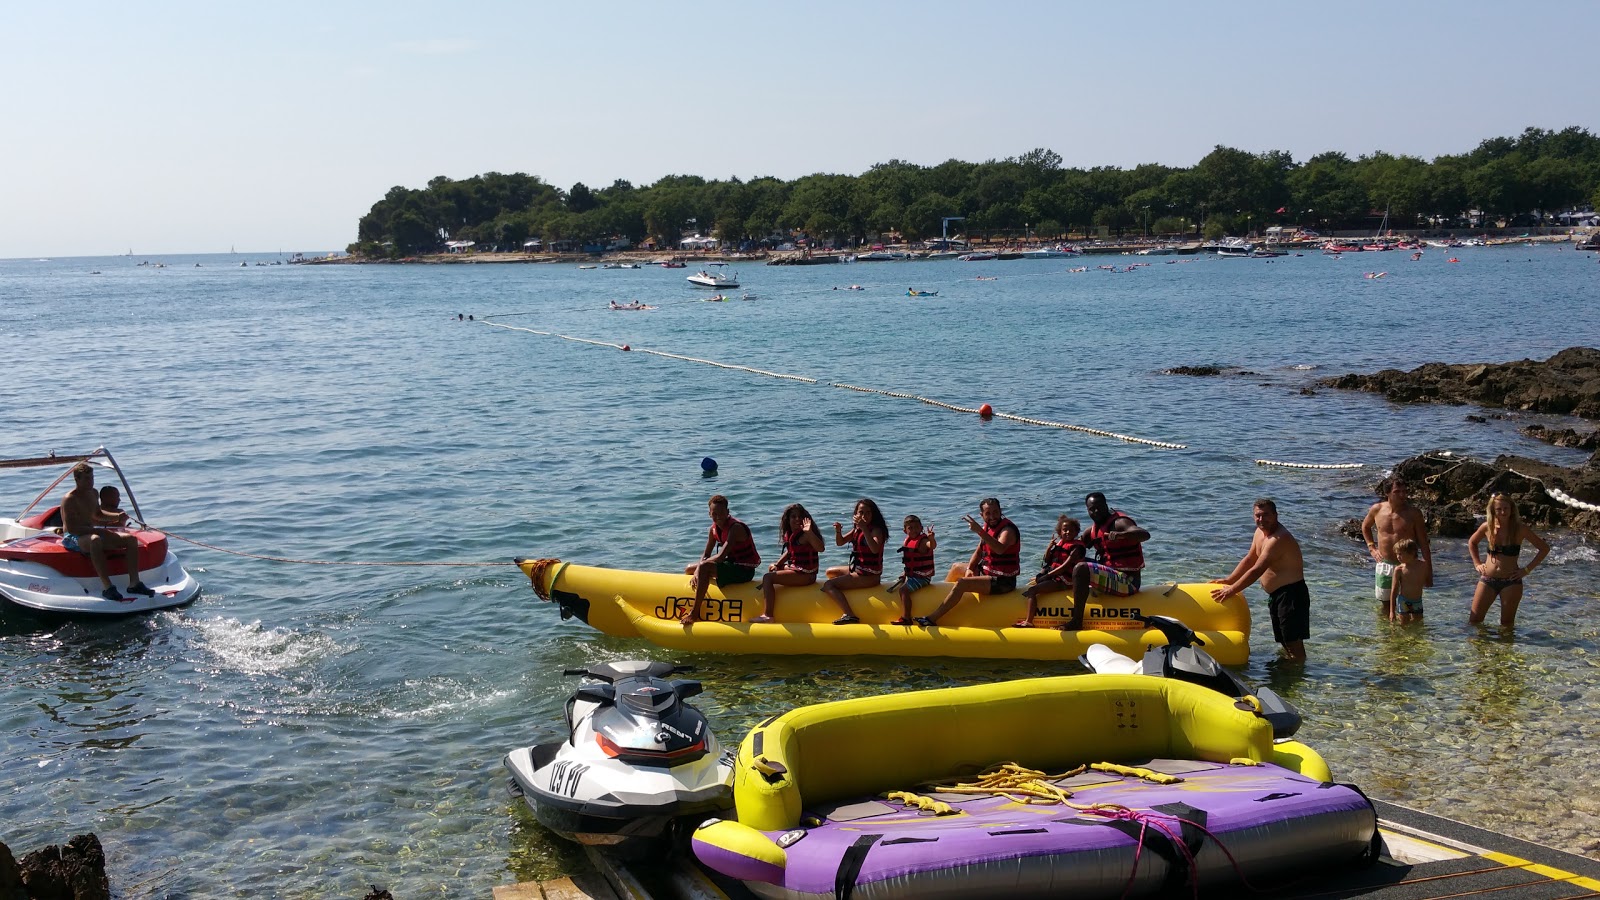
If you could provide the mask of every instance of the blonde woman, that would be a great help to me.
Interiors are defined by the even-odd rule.
[[[1549,553],[1549,544],[1534,531],[1523,524],[1516,506],[1505,494],[1495,493],[1490,497],[1486,510],[1486,520],[1474,533],[1469,542],[1469,552],[1480,577],[1474,595],[1469,621],[1475,625],[1482,622],[1497,597],[1501,603],[1501,627],[1513,626],[1523,591],[1522,579],[1541,563]],[[1523,542],[1532,543],[1537,554],[1527,566],[1518,566]],[[1479,545],[1487,542],[1487,556],[1480,555]]]

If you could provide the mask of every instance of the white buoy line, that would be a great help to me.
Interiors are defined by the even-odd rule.
[[[645,348],[634,348],[628,345],[595,340],[481,319],[481,323],[493,327],[545,336],[550,336],[577,343],[649,355],[809,384],[819,384],[851,391],[914,401],[959,413],[982,415],[981,408],[960,406],[924,396],[839,382],[822,382],[814,378]],[[1054,428],[1166,450],[1188,449],[1188,444],[1155,440],[1097,428],[990,410],[993,417],[1038,427]],[[1300,463],[1258,459],[1254,462],[1259,465],[1302,470],[1344,470],[1365,468],[1367,464],[1357,463],[1330,464]]]

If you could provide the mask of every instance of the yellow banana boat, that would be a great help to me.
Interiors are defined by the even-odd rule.
[[[776,623],[752,624],[762,607],[759,586],[753,582],[723,589],[712,585],[700,612],[703,620],[686,626],[678,620],[694,600],[686,575],[588,567],[551,559],[518,559],[539,598],[556,603],[563,619],[575,617],[609,636],[642,638],[662,647],[681,651],[759,654],[894,655],[899,656],[1058,660],[1075,660],[1092,644],[1101,644],[1136,659],[1149,647],[1166,643],[1161,633],[1131,618],[1137,615],[1164,615],[1179,619],[1201,636],[1210,655],[1224,665],[1243,665],[1249,658],[1250,611],[1239,595],[1218,603],[1211,598],[1212,584],[1165,584],[1150,587],[1128,598],[1092,594],[1086,604],[1084,629],[1069,633],[1054,628],[1070,615],[1070,593],[1042,595],[1034,629],[1011,627],[1027,610],[1021,592],[981,599],[969,595],[933,628],[891,625],[901,612],[898,595],[885,585],[845,592],[861,624],[833,625],[840,610],[817,586],[777,588]],[[949,582],[935,582],[913,594],[913,616],[931,613],[950,589]]]

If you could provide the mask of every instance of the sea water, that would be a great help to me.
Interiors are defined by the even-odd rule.
[[[1307,665],[1280,665],[1258,588],[1248,592],[1257,623],[1247,677],[1280,690],[1306,713],[1301,737],[1370,794],[1591,855],[1600,854],[1600,800],[1592,789],[1599,708],[1595,546],[1580,535],[1551,533],[1552,556],[1531,578],[1514,632],[1465,624],[1475,576],[1462,541],[1438,538],[1425,626],[1400,628],[1377,619],[1366,550],[1338,527],[1363,515],[1386,468],[1425,449],[1485,458],[1509,451],[1574,465],[1585,457],[1523,439],[1517,427],[1549,418],[1455,406],[1409,406],[1314,386],[1320,376],[1417,364],[1543,358],[1569,345],[1600,345],[1595,255],[1550,247],[1431,250],[1417,263],[1398,253],[1232,260],[1198,257],[734,267],[743,286],[712,304],[676,270],[580,270],[571,265],[256,266],[273,255],[73,259],[0,261],[0,329],[13,373],[0,388],[0,457],[110,447],[129,474],[140,504],[206,589],[188,608],[112,621],[59,620],[0,610],[0,838],[20,853],[86,830],[99,834],[122,897],[358,896],[377,883],[406,898],[485,896],[492,886],[581,868],[582,854],[542,829],[506,791],[505,752],[559,735],[566,667],[634,656],[695,663],[708,691],[697,701],[729,744],[762,718],[801,703],[1079,670],[1075,663],[675,654],[598,634],[536,599],[510,558],[540,555],[611,567],[672,570],[695,558],[704,542],[706,496],[725,493],[771,559],[781,507],[802,501],[825,528],[870,495],[892,523],[913,512],[940,532],[939,566],[965,559],[974,545],[960,518],[994,495],[1022,530],[1024,557],[1036,560],[1059,513],[1083,516],[1082,495],[1098,489],[1150,531],[1148,582],[1224,576],[1250,543],[1252,500],[1269,495],[1304,548],[1313,606]],[[950,411],[927,403],[833,387],[839,382],[1181,445],[1178,450]],[[54,472],[0,471],[0,498],[14,514]],[[809,379],[815,383],[618,349],[622,345]],[[1178,365],[1222,365],[1229,373],[1208,379],[1161,374]],[[309,562],[492,563],[462,567],[314,565]],[[1259,466],[1255,460],[1361,465],[1357,470]],[[609,312],[610,300],[658,305],[648,312]]]

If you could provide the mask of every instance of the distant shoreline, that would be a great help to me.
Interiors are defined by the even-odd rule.
[[[579,252],[553,253],[494,252],[438,253],[394,259],[348,255],[311,258],[294,261],[295,265],[347,265],[364,264],[387,265],[578,264],[596,264],[600,261],[656,265],[671,261],[691,265],[717,263],[757,263],[798,258],[805,255],[804,251],[765,251],[723,254],[699,252],[627,250],[606,252],[602,254]],[[1107,244],[1085,240],[1069,242],[1082,246],[1090,253],[1133,253],[1145,248],[1203,243],[1193,238],[1181,242],[1135,239]],[[1586,237],[1581,232],[1563,232],[1558,234],[1504,235],[1494,238],[1491,246],[1509,243],[1575,243]],[[1316,249],[1327,240],[1283,242],[1285,249]],[[842,250],[816,252],[815,257],[848,256],[867,251],[862,247]],[[973,241],[972,248],[990,250],[1011,246],[1008,242]],[[1484,235],[1484,230],[1476,230],[1471,235]],[[1410,233],[1395,232],[1397,238]]]

